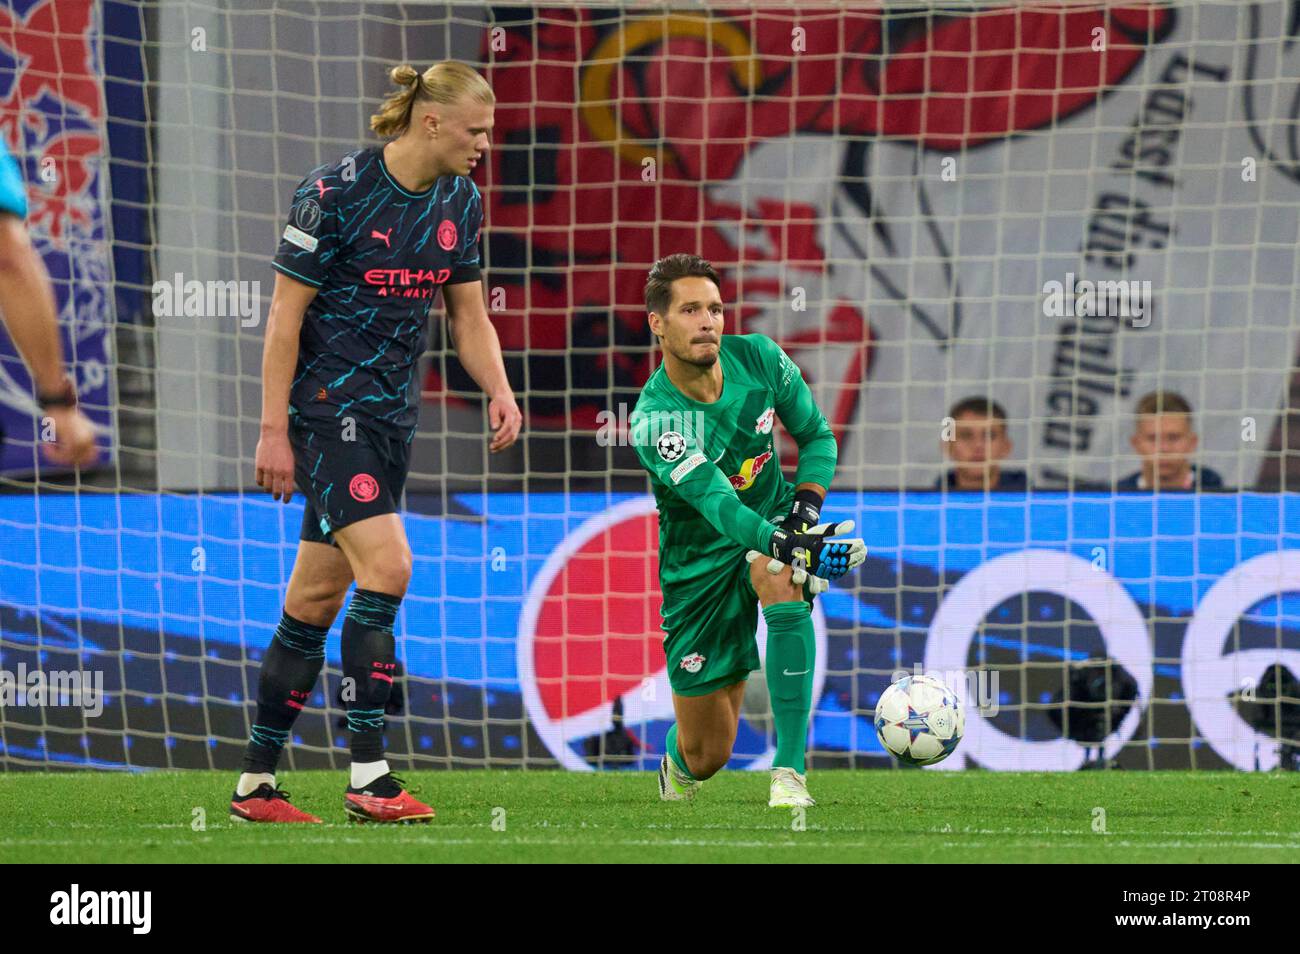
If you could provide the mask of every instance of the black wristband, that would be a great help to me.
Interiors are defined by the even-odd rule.
[[[60,390],[52,394],[38,394],[37,401],[42,410],[47,410],[51,408],[75,408],[78,402],[77,393],[72,381],[65,376]]]
[[[803,518],[810,527],[820,522],[820,512],[823,501],[822,496],[815,491],[810,489],[796,490],[792,507],[792,512]]]

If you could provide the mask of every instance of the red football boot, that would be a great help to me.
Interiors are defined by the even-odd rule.
[[[412,797],[404,788],[404,782],[390,772],[360,789],[349,786],[345,793],[345,810],[350,820],[360,823],[372,822],[387,823],[429,823],[435,815],[434,809]]]
[[[295,807],[288,801],[289,793],[273,786],[269,783],[262,783],[255,791],[246,796],[232,795],[230,814],[233,820],[243,822],[296,823],[323,823],[320,819]]]

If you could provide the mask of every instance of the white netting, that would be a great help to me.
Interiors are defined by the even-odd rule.
[[[1073,767],[1084,760],[1088,716],[1102,716],[1110,752],[1130,766],[1274,765],[1287,709],[1236,698],[1298,652],[1285,550],[1297,529],[1288,487],[1300,187],[1298,7],[1286,2],[1032,5],[899,4],[825,8],[611,5],[584,8],[232,1],[107,4],[99,16],[52,26],[87,43],[103,112],[90,116],[68,88],[42,103],[37,85],[3,106],[10,130],[39,110],[93,125],[116,175],[79,197],[99,218],[32,222],[39,241],[60,221],[116,266],[63,313],[98,356],[113,462],[79,483],[77,495],[30,480],[15,456],[0,508],[0,642],[4,667],[102,670],[108,692],[104,713],[5,703],[4,765],[234,766],[247,736],[258,661],[279,616],[301,511],[272,503],[252,482],[270,257],[300,176],[362,143],[393,64],[459,59],[481,68],[498,96],[491,160],[475,174],[486,200],[486,294],[527,423],[519,448],[488,461],[480,395],[449,349],[437,309],[406,507],[416,569],[399,627],[406,710],[390,722],[392,751],[434,766],[654,764],[671,714],[658,625],[654,523],[624,423],[655,357],[641,298],[647,269],[659,255],[692,250],[718,265],[731,331],[768,333],[797,360],[841,442],[832,506],[857,518],[873,554],[865,570],[819,602],[818,700],[811,737],[818,764],[883,764],[870,713],[895,669],[975,672],[985,710],[948,766]],[[1180,391],[1195,409],[1198,464],[1257,494],[1112,498],[1106,489],[1140,466],[1129,440],[1139,397],[1157,389]],[[1009,415],[1009,468],[1025,471],[1035,498],[898,495],[931,488],[944,471],[944,417],[966,397],[995,399]],[[347,759],[338,720],[336,628],[329,675],[296,728],[288,765],[337,764]],[[238,283],[253,314],[173,313],[189,282]],[[760,763],[767,747],[762,685],[750,686],[737,752]],[[1079,313],[1078,282],[1133,283],[1138,313],[1116,315],[1117,297]],[[115,301],[113,334],[95,339],[86,296]],[[9,145],[34,173],[49,143],[10,135]],[[11,431],[8,441],[32,462],[34,439]],[[21,376],[0,398],[22,415]]]

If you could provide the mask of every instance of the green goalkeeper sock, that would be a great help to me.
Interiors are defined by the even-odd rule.
[[[805,771],[805,754],[808,722],[812,704],[813,671],[815,656],[815,639],[809,603],[801,601],[775,604],[763,608],[767,629],[766,675],[777,738],[773,767],[790,767],[802,775]]]
[[[677,743],[678,726],[675,721],[666,734],[665,745],[666,751],[672,761],[687,777],[694,779],[684,758],[680,752]]]

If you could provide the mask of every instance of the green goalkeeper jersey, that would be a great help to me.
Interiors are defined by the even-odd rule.
[[[774,444],[774,417],[778,417],[800,448],[795,483],[811,482],[829,488],[837,460],[836,440],[795,364],[770,337],[753,335],[722,335],[719,355],[723,379],[721,396],[712,403],[694,401],[676,388],[661,365],[646,382],[628,424],[636,453],[650,474],[660,520],[660,572],[665,627],[670,629],[673,615],[722,573],[733,571],[748,549],[769,553],[777,510],[791,488],[782,476]]]

